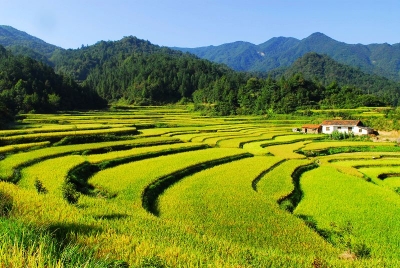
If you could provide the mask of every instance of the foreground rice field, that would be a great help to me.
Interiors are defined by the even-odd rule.
[[[400,147],[394,143],[376,143],[365,141],[328,141],[324,135],[306,135],[290,132],[307,120],[269,120],[259,117],[213,118],[203,117],[180,108],[154,107],[132,108],[118,111],[47,115],[29,115],[14,129],[0,131],[0,155],[0,261],[1,267],[400,267]]]

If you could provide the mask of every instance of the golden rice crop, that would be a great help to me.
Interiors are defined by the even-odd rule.
[[[308,144],[303,150],[305,151],[316,150],[320,150],[329,148],[342,147],[363,146],[380,146],[383,144],[377,144],[372,142],[356,141],[324,141],[322,142],[316,142]],[[395,144],[393,143],[385,143],[384,146],[395,146]]]
[[[121,145],[131,145],[133,146],[141,144],[145,144],[150,145],[164,142],[168,143],[176,141],[176,139],[165,137],[155,137],[153,138],[148,138],[128,140],[94,143],[71,145],[52,147],[45,148],[32,151],[19,153],[8,156],[4,160],[0,161],[0,178],[4,180],[9,180],[12,178],[14,170],[22,165],[24,165],[33,161],[37,161],[41,159],[53,157],[71,153],[76,152],[82,152],[86,150],[105,148]]]
[[[87,130],[106,129],[115,127],[119,127],[114,125],[94,124],[80,124],[72,125],[74,124],[66,125],[57,125],[49,124],[51,125],[47,125],[41,126],[37,128],[17,129],[11,130],[0,130],[0,137],[10,136],[15,135],[29,134],[40,133],[59,132],[75,130]]]
[[[338,225],[342,225],[349,221],[353,227],[353,234],[357,242],[362,242],[371,248],[373,258],[393,258],[398,259],[400,252],[400,248],[398,247],[400,222],[400,200],[395,192],[385,188],[367,182],[358,178],[341,173],[332,167],[324,166],[305,173],[301,178],[301,187],[304,192],[304,197],[296,209],[294,214],[299,214],[312,216],[317,222],[318,228],[325,229],[329,229],[332,222]]]
[[[0,137],[0,142],[16,142],[16,141],[20,142],[26,140],[42,138],[42,139],[49,138],[55,138],[59,137],[62,138],[68,136],[78,136],[91,135],[114,134],[131,134],[136,132],[136,128],[132,127],[124,127],[122,128],[113,128],[89,130],[62,131],[58,132],[40,133],[29,134],[9,136],[5,137]]]
[[[43,161],[29,167],[23,169],[21,173],[21,179],[18,183],[19,186],[23,188],[35,190],[35,181],[39,180],[50,194],[55,194],[61,196],[61,187],[65,181],[68,173],[72,168],[77,166],[85,162],[85,157],[78,155],[72,155],[68,156],[60,157]]]
[[[267,149],[269,153],[273,154],[273,155],[281,158],[288,159],[305,158],[305,156],[294,152],[294,151],[299,150],[299,149],[304,147],[308,142],[297,142],[295,143],[278,145],[270,146],[265,149]]]
[[[50,142],[46,141],[42,142],[30,143],[23,144],[19,144],[3,146],[0,147],[0,153],[7,153],[14,152],[18,151],[32,148],[37,147],[41,147],[46,146],[50,144]]]
[[[254,179],[280,161],[280,158],[260,156],[239,160],[202,171],[186,178],[181,182],[169,188],[159,200],[161,218],[171,222],[175,222],[181,228],[190,228],[195,234],[199,234],[207,239],[219,239],[231,244],[230,248],[234,252],[243,247],[262,249],[267,249],[271,247],[281,252],[282,256],[286,256],[287,253],[307,255],[311,256],[317,253],[326,256],[336,251],[297,219],[279,208],[273,192],[268,195],[254,191],[251,186]],[[269,188],[268,178],[264,177],[261,181],[265,181]],[[285,174],[290,178],[290,172]]]

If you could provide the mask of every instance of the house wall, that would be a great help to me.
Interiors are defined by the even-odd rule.
[[[355,134],[353,135],[363,135],[372,134],[366,129],[364,129],[356,126],[353,133]]]
[[[327,126],[323,125],[322,128],[322,133],[327,134],[331,134],[336,130],[341,133],[346,133],[353,132],[354,135],[366,135],[371,133],[368,133],[367,129],[360,128],[359,126],[337,126],[331,125]]]
[[[359,128],[356,126],[338,126],[330,125],[328,126],[322,126],[322,133],[329,134],[333,133],[331,132],[337,131],[341,133],[347,133],[352,132],[354,133],[356,128]],[[358,132],[358,129],[357,130]]]

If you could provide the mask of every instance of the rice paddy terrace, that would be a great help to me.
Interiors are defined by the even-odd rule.
[[[6,267],[68,267],[65,245],[77,245],[77,251],[90,252],[91,261],[84,260],[78,263],[88,266],[128,267],[400,267],[400,147],[394,143],[375,143],[367,141],[332,141],[321,135],[305,135],[291,132],[292,128],[308,122],[304,120],[268,120],[262,117],[210,118],[191,113],[182,108],[145,107],[101,112],[46,115],[27,115],[13,130],[0,130],[0,198],[13,200],[0,202],[1,237],[6,237],[7,221],[22,223],[29,227],[48,231],[51,237],[64,245],[56,249],[65,253],[46,253],[48,245],[41,237],[29,244],[3,238],[0,247],[0,263]]]

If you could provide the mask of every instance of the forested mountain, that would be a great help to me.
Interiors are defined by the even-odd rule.
[[[348,86],[357,87],[367,94],[371,93],[385,98],[392,106],[397,106],[400,98],[400,83],[395,82],[384,77],[376,75],[367,74],[356,68],[346,65],[338,63],[328,56],[312,52],[306,54],[297,60],[289,67],[279,69],[269,72],[270,76],[278,80],[280,76],[291,77],[299,73],[301,73],[305,79],[316,81],[320,83],[324,86],[335,84],[339,86]]]
[[[190,99],[196,89],[204,87],[222,75],[233,71],[225,66],[216,64],[206,60],[202,60],[193,55],[154,45],[149,42],[130,36],[118,41],[101,41],[92,46],[88,46],[75,50],[56,51],[52,58],[57,72],[66,73],[73,76],[77,80],[90,87],[95,88],[100,95],[110,101],[123,99],[129,103],[142,104],[159,104],[176,102],[184,98]]]
[[[43,63],[24,56],[19,55],[15,56],[0,45],[0,104],[3,114],[14,114],[18,112],[53,112],[57,110],[89,109],[94,108],[105,108],[107,103],[99,97],[97,93],[90,88],[78,85],[73,79],[66,76],[56,74],[52,68]]]
[[[262,61],[263,57],[258,51],[258,47],[256,45],[246,42],[242,42],[238,41],[238,42],[231,43],[218,46],[212,46],[189,49],[191,48],[172,48],[174,49],[194,54],[199,57],[205,59],[215,62],[219,63],[223,63],[238,71],[243,71],[250,70],[255,63]]]
[[[266,115],[276,113],[292,113],[299,110],[317,109],[324,108],[334,109],[339,108],[354,108],[362,106],[384,106],[389,104],[386,99],[373,94],[364,94],[360,89],[350,86],[340,86],[336,83],[326,86],[318,82],[306,79],[301,74],[297,74],[286,79],[284,76],[277,80],[270,78],[265,79],[252,77],[243,83],[239,84],[233,84],[229,78],[223,77],[208,87],[196,91],[193,95],[196,109],[203,110],[209,113],[219,115],[250,114],[262,114]]]
[[[309,52],[315,52],[321,54],[326,54],[338,62],[358,68],[367,73],[380,75],[396,81],[400,81],[400,43],[392,45],[386,44],[372,44],[368,45],[356,44],[348,44],[337,41],[321,33],[315,33],[301,40],[283,37],[273,38],[259,45],[255,45],[250,43],[238,42],[217,46],[213,46],[197,48],[176,48],[174,49],[192,53],[202,58],[217,62],[226,64],[235,70],[246,71],[266,72],[279,67],[288,67],[298,58]]]
[[[30,35],[22,31],[20,31],[10,26],[0,25],[0,45],[1,45],[11,50],[15,53],[24,55],[39,60],[47,61],[49,64],[48,57],[49,59],[54,51],[61,48],[54,45],[49,44],[42,40],[36,37]]]

